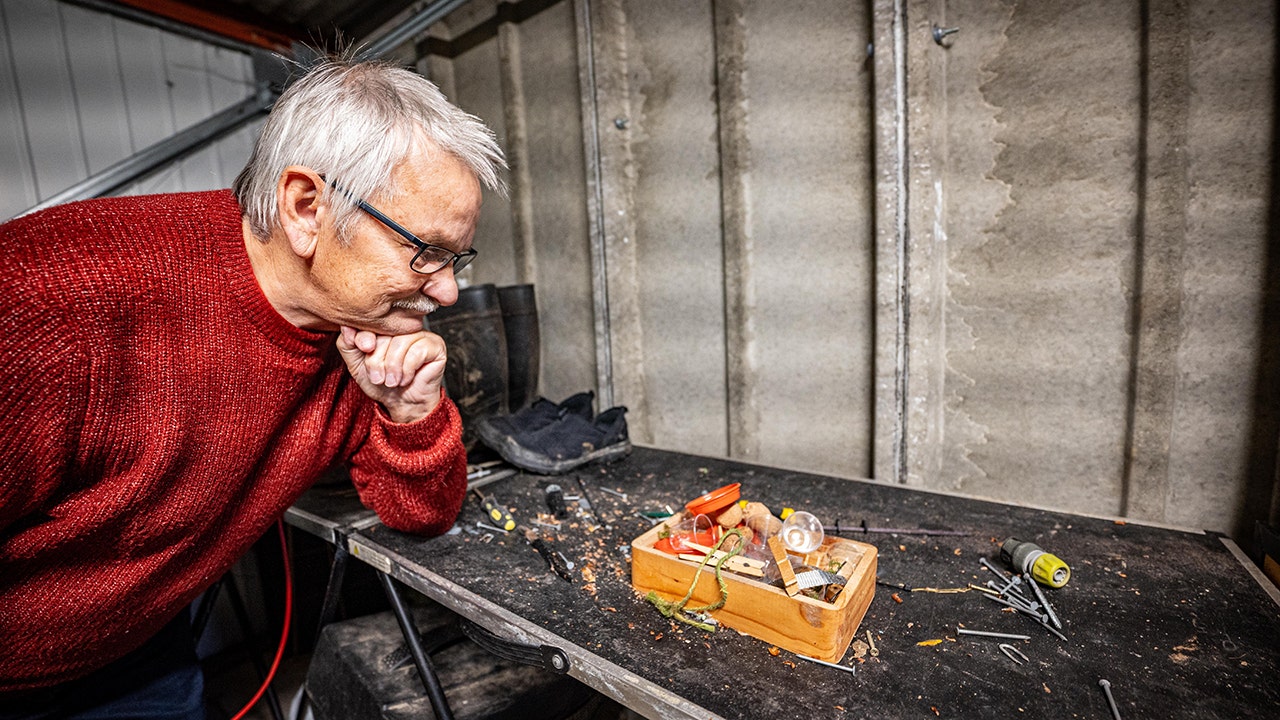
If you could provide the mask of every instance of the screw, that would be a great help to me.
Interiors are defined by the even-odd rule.
[[[932,27],[932,37],[939,46],[947,47],[942,40],[948,36],[959,32],[960,28],[956,27],[950,28],[940,28],[935,23]]]
[[[1061,640],[1066,641],[1067,639],[1063,634],[1042,619],[1041,624],[1045,629],[1056,636]]]
[[[484,529],[503,533],[504,535],[508,533],[508,531],[482,522],[477,522],[476,526]]]
[[[626,129],[628,125],[629,121],[627,118],[619,117],[614,120],[614,124],[617,129],[622,130]]]
[[[1061,629],[1062,625],[1052,607],[1048,602],[1038,584],[1027,574],[1026,579],[1040,603],[1048,614],[1049,619],[1056,628]]]
[[[1122,720],[1115,701],[1112,695],[1109,682],[1105,679],[1100,679],[1098,683],[1105,693],[1108,704],[1114,720]]]
[[[978,559],[982,566],[996,575],[1003,580],[1009,580],[1009,579],[1002,570],[993,565],[984,557],[983,557]]]
[[[988,595],[984,596],[991,600],[1012,608],[1018,611],[1028,615],[1034,618],[1039,622],[1044,623],[1044,616],[1025,606],[1011,602],[1003,598]]]

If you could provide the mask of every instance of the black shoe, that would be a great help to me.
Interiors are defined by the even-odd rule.
[[[631,452],[625,417],[626,408],[618,405],[603,412],[592,420],[575,414],[565,413],[539,429],[528,431],[518,429],[513,433],[503,437],[501,442],[489,445],[508,462],[517,467],[542,474],[559,475],[591,462],[618,460]]]
[[[506,438],[520,432],[529,433],[540,429],[550,424],[566,414],[578,416],[589,421],[593,415],[594,391],[584,391],[571,396],[558,404],[540,397],[531,405],[509,415],[496,415],[483,418],[476,423],[476,431],[481,441],[496,451]]]

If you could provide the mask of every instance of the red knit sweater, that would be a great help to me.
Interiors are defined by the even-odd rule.
[[[229,191],[97,200],[57,207],[0,225],[0,565],[0,693],[55,684],[86,674],[136,648],[227,571],[325,469],[345,460],[362,499],[389,527],[428,535],[445,532],[457,516],[465,491],[465,459],[457,410],[446,397],[432,414],[414,424],[394,424],[352,381],[334,346],[335,335],[299,330],[276,313],[258,287],[243,245],[240,212]]]

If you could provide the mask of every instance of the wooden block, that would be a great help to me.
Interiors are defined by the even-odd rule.
[[[848,571],[848,582],[833,602],[817,600],[801,594],[793,597],[774,586],[753,578],[732,574],[722,575],[729,590],[724,606],[711,614],[723,625],[789,651],[830,662],[836,662],[844,655],[874,595],[877,551],[874,546],[842,538],[839,542],[852,542],[860,552]],[[698,573],[703,573],[689,602],[692,606],[713,604],[720,597],[713,566],[703,568],[652,548],[663,530],[661,524],[632,541],[632,585],[641,594],[653,591],[665,599],[674,601],[684,597]]]

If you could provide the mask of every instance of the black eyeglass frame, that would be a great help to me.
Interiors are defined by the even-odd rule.
[[[427,243],[374,207],[362,199],[355,197],[335,182],[330,182],[321,175],[322,179],[353,202],[355,206],[410,242],[418,249],[410,262],[410,270],[420,274],[432,274],[451,264],[455,273],[465,268],[479,254],[474,248],[458,253],[442,246]],[[449,253],[453,256],[430,270],[420,269],[416,266],[427,251],[435,249]]]

